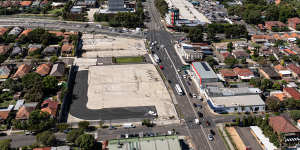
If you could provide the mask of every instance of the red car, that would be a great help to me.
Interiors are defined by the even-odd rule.
[[[159,66],[162,71],[163,69],[165,68],[161,65]]]

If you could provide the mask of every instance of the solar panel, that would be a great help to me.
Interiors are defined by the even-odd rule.
[[[206,71],[210,71],[210,68],[205,64],[207,63],[201,62],[201,64],[204,68]]]

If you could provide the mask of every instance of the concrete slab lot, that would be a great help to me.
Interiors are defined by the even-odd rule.
[[[114,37],[106,35],[98,34],[92,35],[94,34],[83,34],[82,38],[83,42],[83,46],[82,49],[84,52],[81,57],[88,57],[90,58],[99,56],[100,57],[109,57],[130,56],[139,56],[143,55],[147,53],[144,42],[142,39],[127,38],[123,37],[118,37],[114,36]]]
[[[75,84],[73,93],[74,95],[70,110],[70,114],[68,118],[68,122],[77,122],[81,120],[103,120],[149,118],[154,117],[148,114],[149,110],[157,112],[158,116],[157,121],[162,121],[169,120],[171,116],[177,118],[177,114],[169,94],[159,74],[153,64],[131,64],[129,65],[116,65],[94,66],[90,66],[88,70],[82,70],[77,72]]]
[[[194,8],[194,7],[191,3],[186,0],[166,0],[170,8],[173,7],[175,7],[179,9],[180,19],[196,20],[200,20],[201,22],[210,23],[211,23],[204,15]]]

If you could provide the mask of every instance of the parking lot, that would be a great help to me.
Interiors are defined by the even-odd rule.
[[[110,57],[131,56],[139,56],[143,55],[147,53],[145,46],[144,41],[140,39],[130,38],[121,37],[115,36],[114,37],[106,35],[98,34],[83,34],[82,38],[83,42],[83,46],[82,48],[83,52],[82,57],[94,58],[98,56],[99,57]]]

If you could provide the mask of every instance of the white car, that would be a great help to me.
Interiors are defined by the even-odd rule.
[[[192,97],[195,98],[198,96],[196,94],[192,94]]]
[[[214,139],[212,134],[208,134],[208,137],[209,141],[213,141],[213,139]]]

